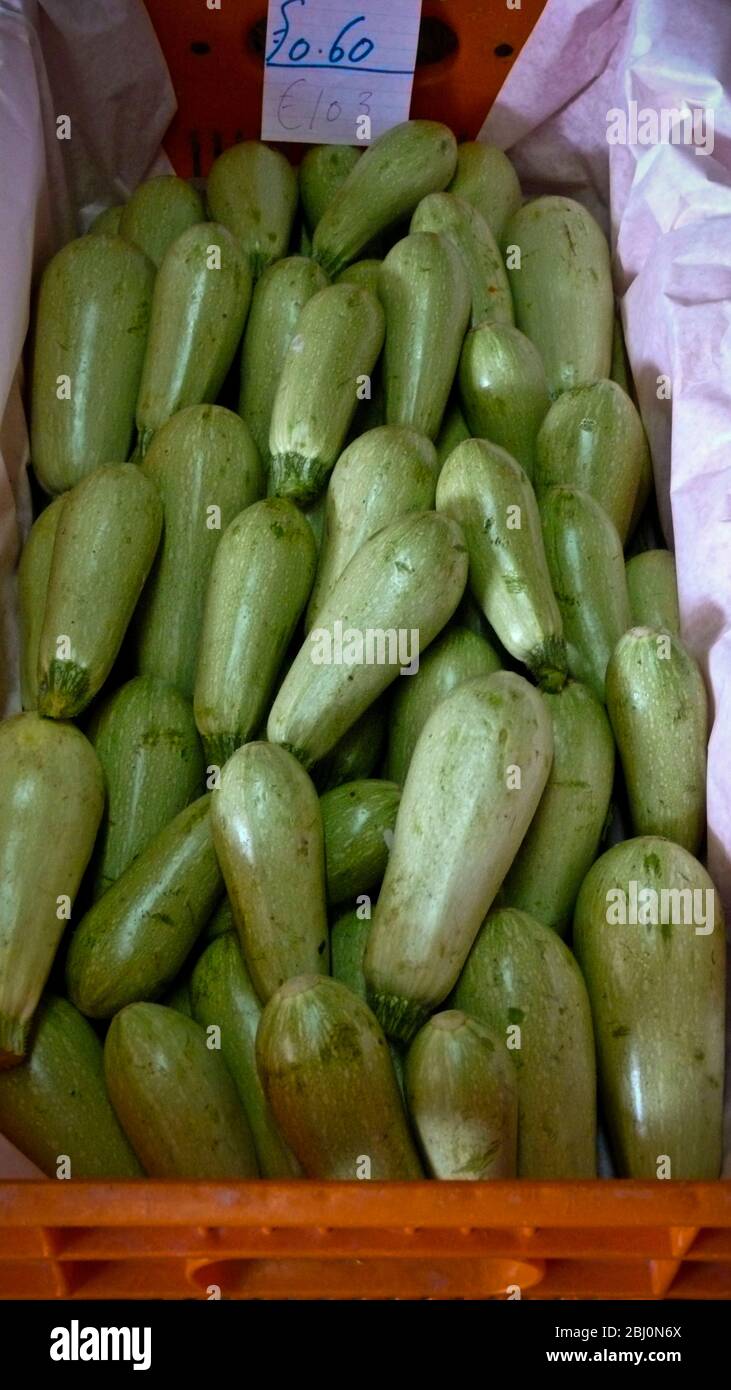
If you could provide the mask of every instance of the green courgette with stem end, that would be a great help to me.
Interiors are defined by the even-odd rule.
[[[143,471],[157,489],[162,502],[164,521],[162,540],[135,618],[135,643],[139,673],[160,678],[178,687],[182,693],[192,698],[207,586],[219,542],[234,518],[259,498],[264,490],[263,470],[248,427],[235,413],[218,405],[204,404],[180,410],[156,432],[144,460]]]
[[[486,639],[464,627],[451,625],[429,648],[416,675],[402,678],[395,686],[388,720],[388,748],[384,775],[399,784],[403,784],[414,749],[424,725],[436,706],[464,681],[477,676],[488,676],[501,668],[501,661]]]
[[[87,230],[87,234],[117,236],[119,232],[120,223],[124,208],[124,204],[111,206],[101,211],[93,220]]]
[[[22,552],[18,568],[18,592],[20,643],[20,674],[22,706],[24,710],[36,709],[38,702],[38,655],[55,539],[65,497],[63,493],[41,512],[32,527]]]
[[[634,626],[620,638],[609,660],[606,676],[607,707],[623,767],[635,834],[665,836],[694,854],[698,852],[705,830],[706,780],[706,748],[708,733],[708,702],[701,670],[680,641],[667,632]]]
[[[219,1181],[258,1177],[258,1171],[251,1132],[232,1079],[218,1050],[208,1046],[205,1032],[199,1024],[172,1009],[157,1004],[133,1003],[114,1016],[104,1046],[104,1065],[107,1088],[118,1119],[148,1176],[155,1178]]]
[[[71,242],[50,260],[42,278],[36,318],[31,399],[31,453],[35,474],[46,492],[55,493],[66,491],[99,466],[128,456],[134,431],[135,404],[145,356],[155,275],[154,267],[143,253],[120,237],[93,234]]]
[[[65,1159],[69,1162],[65,1176],[74,1179],[128,1179],[143,1176],[141,1168],[120,1127],[109,1100],[105,1086],[102,1046],[89,1022],[66,1000],[49,995],[40,1002],[29,1042],[28,1056],[22,1065],[0,1073],[0,1132],[50,1178],[56,1178]]]
[[[476,1180],[513,1178],[516,1174],[518,1101],[516,1076],[504,1042],[483,1024],[459,1010],[447,1010],[434,1015],[419,1032],[408,1050],[405,1068],[406,1093],[408,1109],[429,1175],[440,1180]]]
[[[414,232],[395,244],[384,259],[379,277],[379,294],[385,313],[386,327],[383,366],[387,423],[411,426],[432,440],[438,433],[456,371],[470,311],[470,287],[460,253],[447,237],[431,232]]]
[[[380,699],[371,704],[338,741],[328,755],[318,763],[313,775],[319,789],[324,792],[348,782],[372,776],[379,764],[386,737],[386,714],[384,700]]]
[[[600,226],[581,204],[569,198],[551,195],[531,200],[516,211],[503,229],[503,242],[517,325],[535,344],[543,358],[549,390],[552,398],[569,388],[610,376],[614,314],[614,301],[608,244]]]
[[[286,750],[264,742],[254,742],[237,749],[222,771],[219,788],[213,794],[212,825],[214,840],[247,968],[259,997],[265,1002],[289,977],[304,973],[328,973],[328,950],[323,823],[317,793],[307,773]]]
[[[720,896],[702,865],[681,847],[663,838],[648,836],[628,840],[607,851],[589,871],[578,898],[574,920],[574,946],[586,981],[594,1016],[602,1103],[619,1177],[642,1179],[716,1180],[722,1163],[725,970],[724,927]]]
[[[551,404],[541,357],[529,339],[516,328],[508,324],[486,323],[472,329],[465,338],[460,360],[459,383],[463,413],[472,437],[485,439],[506,449],[522,466],[530,479],[534,480],[536,464],[536,439]]]
[[[348,145],[325,145],[313,145],[306,149],[298,170],[299,195],[307,228],[312,233],[336,194],[363,153],[359,148]]]
[[[4,790],[0,806],[0,1066],[13,1066],[23,1055],[31,1019],[47,979],[77,891],[93,847],[104,804],[103,775],[98,759],[88,740],[72,725],[43,720],[33,712],[10,717],[0,725],[0,784]]]
[[[204,609],[195,682],[194,705],[197,726],[202,736],[208,764],[222,764],[242,744],[255,735],[265,715],[276,677],[312,585],[316,562],[316,545],[308,521],[287,498],[267,498],[242,511],[225,531],[214,558]]]
[[[412,665],[453,614],[466,582],[467,556],[461,531],[453,520],[433,512],[412,513],[386,526],[361,547],[338,580],[318,615],[318,626],[313,628],[294,659],[270,710],[266,737],[289,748],[308,767],[322,759],[404,668]]]
[[[472,326],[486,322],[513,324],[514,318],[511,293],[501,253],[492,232],[482,216],[472,204],[451,192],[428,194],[418,205],[411,220],[410,233],[425,232],[440,233],[450,240],[461,256],[470,288]]]
[[[169,246],[188,228],[206,219],[202,198],[192,185],[174,175],[160,175],[144,181],[138,186],[122,210],[118,234],[139,247],[158,269]]]
[[[359,436],[340,455],[328,485],[325,506],[325,527],[316,576],[308,605],[306,622],[308,630],[317,624],[319,612],[352,557],[368,539],[385,525],[408,513],[424,511],[434,506],[437,466],[435,449],[426,437],[406,426],[390,425],[376,428]]]
[[[148,339],[137,401],[138,454],[144,457],[153,434],[173,415],[187,406],[215,401],[222,386],[240,340],[249,307],[252,283],[248,265],[236,242],[223,225],[202,222],[189,228],[169,246],[158,272],[154,290]]]
[[[294,170],[284,155],[260,142],[251,140],[240,143],[223,152],[213,163],[207,178],[207,202],[212,219],[227,228],[235,237],[250,266],[252,275],[256,279],[271,263],[286,255],[297,203],[297,178]]]
[[[559,693],[545,695],[553,725],[554,759],[546,786],[532,823],[503,884],[499,898],[500,904],[523,910],[564,936],[568,929],[576,897],[584,877],[596,856],[611,799],[615,761],[614,741],[606,712],[589,688],[570,680]]]
[[[447,405],[440,429],[434,441],[437,454],[438,464],[440,471],[450,454],[458,444],[472,436],[459,406],[455,401]]]
[[[503,449],[483,439],[470,439],[457,446],[443,467],[437,486],[437,510],[454,518],[460,524],[468,547],[471,590],[502,644],[510,654],[526,665],[545,688],[561,688],[566,673],[566,655],[561,617],[553,590],[541,536],[540,514],[530,480],[518,462]]]
[[[560,485],[577,487],[591,494],[604,508],[616,527],[623,543],[627,537],[641,479],[646,469],[649,451],[640,416],[628,395],[613,381],[601,380],[565,391],[551,406],[537,436],[534,483],[539,500],[550,487]]]
[[[642,552],[626,562],[625,568],[632,624],[636,626],[650,627],[670,632],[675,638],[680,638],[680,619],[675,562],[672,553],[666,550],[659,549]]]
[[[347,264],[357,258],[372,238],[411,214],[421,199],[429,193],[441,190],[448,184],[455,170],[457,154],[455,138],[449,128],[437,121],[415,120],[396,125],[377,138],[357,162],[330,202],[315,229],[313,237],[313,254],[331,276],[338,274]]]
[[[584,980],[572,953],[556,933],[524,912],[507,908],[491,911],[481,929],[451,999],[451,1004],[480,1020],[505,1042],[517,1070],[519,1106],[518,1176],[532,1180],[585,1179],[596,1177],[596,1075],[592,1016]]]
[[[238,940],[233,933],[228,933],[210,944],[199,959],[192,976],[191,993],[194,1019],[207,1031],[214,1027],[220,1029],[220,1048],[223,1059],[232,1077],[251,1129],[261,1176],[267,1178],[293,1179],[302,1175],[300,1165],[280,1136],[261,1084],[256,1064],[255,1041],[263,1009],[244,964]]]
[[[262,459],[268,461],[272,410],[286,354],[296,330],[302,310],[315,293],[327,287],[327,278],[321,267],[312,259],[302,256],[291,256],[277,262],[265,271],[255,286],[243,341],[238,411],[248,425]]]
[[[622,544],[616,528],[602,506],[588,492],[568,487],[553,487],[542,496],[540,507],[544,544],[548,568],[561,615],[570,671],[578,679],[589,685],[600,700],[604,703],[606,669],[611,653],[631,622]]]
[[[394,841],[375,911],[365,964],[370,1003],[388,1035],[407,1043],[454,986],[482,922],[528,829],[549,775],[553,751],[551,720],[542,694],[515,673],[502,671],[463,683],[437,706],[422,730],[408,770],[396,822]]]
[[[361,285],[377,295],[379,282],[382,259],[373,257],[369,257],[354,262],[339,273],[335,279],[335,284],[348,283]]]
[[[320,494],[343,446],[364,379],[370,377],[383,343],[384,315],[379,301],[371,292],[357,285],[342,284],[329,286],[313,295],[302,309],[295,334],[285,354],[271,416],[269,440],[270,470],[270,491],[305,505]]]
[[[66,965],[67,992],[73,1003],[90,1018],[109,1018],[129,1003],[161,996],[178,974],[197,937],[221,895],[223,885],[211,837],[208,794],[185,808],[151,841],[107,892],[87,912],[72,933]]]
[[[377,779],[366,779],[344,784],[324,794],[321,800],[326,862],[326,884],[328,903],[335,904],[372,892],[381,882],[388,859],[390,838],[395,822],[401,791],[395,783]]]
[[[466,141],[458,145],[456,170],[448,187],[448,191],[471,203],[480,213],[489,226],[498,244],[506,222],[521,205],[522,198],[520,184],[514,168],[506,154],[498,148],[476,141]]]
[[[95,853],[94,895],[97,899],[115,882],[150,841],[202,790],[204,770],[203,755],[190,704],[177,689],[155,678],[142,676],[132,679],[112,694],[95,713],[88,734],[101,764],[108,798]]]
[[[156,489],[134,463],[104,466],[88,476],[66,497],[56,533],[38,654],[39,710],[46,717],[65,719],[80,714],[103,685],[112,668],[154,558],[162,529],[162,508]]]
[[[271,999],[264,1010],[255,1045],[259,1073],[278,1127],[309,1178],[340,1179],[408,1180],[422,1177],[420,1164],[409,1133],[401,1095],[386,1041],[379,1025],[366,1004],[336,980],[306,974],[287,981]]]

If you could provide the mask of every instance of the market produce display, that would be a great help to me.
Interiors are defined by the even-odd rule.
[[[22,710],[0,726],[0,1130],[48,1175],[76,1178],[579,1179],[596,1177],[599,1129],[620,1178],[716,1179],[721,1167],[725,954],[722,903],[703,865],[708,707],[702,673],[682,637],[672,554],[639,545],[638,521],[653,511],[650,453],[622,356],[606,237],[585,208],[565,196],[523,200],[516,175],[502,151],[456,138],[439,122],[413,120],[391,129],[368,148],[311,147],[296,172],[282,154],[252,140],[221,153],[204,188],[171,176],[151,179],[50,260],[37,299],[30,400],[32,463],[42,502],[18,568]]]

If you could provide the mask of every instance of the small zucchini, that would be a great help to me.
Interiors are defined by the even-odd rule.
[[[228,229],[236,239],[250,266],[252,276],[255,280],[269,265],[286,255],[297,203],[297,178],[294,170],[283,154],[258,141],[250,140],[238,144],[221,153],[211,167],[207,182],[207,200],[211,218]]]
[[[142,250],[158,269],[169,246],[188,228],[205,220],[205,213],[201,197],[192,185],[174,175],[160,175],[144,181],[138,186],[121,212],[119,234]]]
[[[501,446],[520,463],[530,480],[534,480],[536,465],[536,439],[551,404],[541,357],[529,339],[512,325],[501,323],[483,323],[466,335],[460,359],[459,382],[463,412],[472,436]]]
[[[299,166],[298,175],[299,196],[307,229],[312,233],[336,194],[360,158],[362,151],[356,147],[348,145],[324,145],[308,146]]]
[[[442,234],[452,243],[460,254],[469,284],[471,297],[471,314],[470,321],[472,326],[486,322],[513,324],[514,318],[511,293],[501,253],[489,226],[474,206],[451,192],[442,192],[429,195],[420,202],[411,220],[409,232],[428,232]]]
[[[675,562],[672,554],[664,549],[645,551],[626,562],[626,576],[632,624],[666,631],[680,639],[680,620]]]
[[[324,794],[321,800],[326,862],[326,883],[328,903],[335,904],[370,893],[380,885],[388,861],[389,845],[395,823],[401,792],[396,783],[375,779],[346,783]]]
[[[519,180],[511,162],[505,153],[498,148],[478,141],[466,141],[458,145],[456,170],[449,186],[449,191],[472,204],[481,214],[499,244],[506,221],[521,207],[522,198]]]

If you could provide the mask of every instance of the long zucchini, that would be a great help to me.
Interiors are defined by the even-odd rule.
[[[511,325],[502,323],[485,323],[475,328],[466,336],[460,360],[459,381],[463,411],[472,436],[487,440],[506,449],[522,466],[530,479],[534,479],[536,464],[536,439],[550,405],[545,373],[540,355],[527,337]]]
[[[245,141],[226,150],[214,161],[207,179],[207,202],[212,219],[227,228],[235,237],[250,266],[252,275],[256,279],[271,263],[286,255],[297,202],[297,178],[292,166],[283,154],[258,141]]]
[[[397,817],[393,846],[375,912],[364,966],[372,1005],[387,1034],[407,1043],[456,982],[483,919],[500,886],[533,817],[550,771],[553,750],[550,714],[540,693],[519,675],[502,671],[465,682],[437,706],[421,733],[410,764]]]
[[[466,141],[458,145],[456,170],[449,186],[449,191],[472,204],[481,214],[499,244],[506,221],[521,205],[522,197],[518,177],[507,155],[499,148],[476,141]]]
[[[471,294],[471,323],[472,327],[485,321],[510,324],[514,322],[512,298],[503,259],[492,232],[482,216],[472,204],[449,191],[429,195],[420,202],[411,220],[410,232],[429,232],[443,234],[458,250],[466,272]]]
[[[139,249],[119,237],[92,235],[71,242],[52,258],[43,275],[36,319],[31,405],[31,452],[35,474],[46,491],[54,493],[66,491],[99,466],[128,458],[134,430],[135,405],[145,356],[155,275],[154,266]]]
[[[33,525],[21,555],[18,570],[18,599],[21,655],[20,663],[21,697],[24,710],[36,709],[38,702],[38,655],[54,546],[65,495],[61,495],[42,511]]]
[[[625,566],[632,624],[636,626],[644,626],[667,631],[680,639],[680,621],[676,569],[673,555],[667,550],[658,549],[643,552],[628,560]]]
[[[156,552],[162,528],[162,508],[155,487],[133,463],[101,467],[82,481],[66,498],[56,534],[38,655],[39,713],[52,718],[71,718],[83,710],[103,685],[112,668]]]
[[[119,235],[138,246],[158,269],[169,246],[188,228],[205,220],[205,213],[201,197],[192,185],[174,175],[160,175],[142,182],[136,189],[122,210],[119,226]]]
[[[389,837],[394,828],[401,792],[396,783],[375,779],[347,783],[324,794],[321,801],[326,861],[326,883],[328,902],[338,904],[375,890],[382,880],[389,854]]]

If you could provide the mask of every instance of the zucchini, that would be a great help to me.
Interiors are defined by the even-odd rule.
[[[236,352],[247,315],[251,294],[251,276],[243,254],[226,227],[213,223],[200,223],[189,228],[170,245],[162,261],[155,284],[148,337],[136,409],[139,456],[145,455],[153,433],[177,412],[188,406],[215,401]]]
[[[208,943],[229,932],[235,932],[236,928],[230,901],[226,895],[212,916],[204,933],[202,939]]]
[[[138,246],[158,269],[169,246],[188,228],[206,219],[202,198],[192,185],[174,175],[160,175],[141,182],[122,210],[118,234]]]
[[[396,125],[379,136],[365,151],[334,195],[316,226],[313,237],[313,254],[332,278],[357,258],[372,238],[412,214],[418,203],[428,194],[445,188],[454,173],[457,155],[455,138],[447,126],[435,121],[415,120]]]
[[[307,508],[303,508],[303,513],[311,529],[318,556],[320,550],[324,532],[326,492],[320,494],[319,498]]]
[[[132,443],[136,402],[146,348],[155,274],[153,265],[142,252],[119,237],[92,235],[73,240],[48,263],[42,278],[36,319],[31,400],[30,439],[34,471],[44,490],[58,494],[72,487],[100,465],[127,458]]]
[[[374,294],[378,295],[379,282],[382,259],[373,257],[359,260],[354,262],[339,273],[336,278],[335,283],[349,283],[359,285],[368,289]]]
[[[194,708],[208,763],[223,764],[236,748],[255,735],[264,717],[281,664],[312,585],[316,561],[316,543],[306,519],[287,498],[267,498],[242,511],[228,527],[215,554],[205,603],[195,683]]]
[[[448,404],[438,433],[435,440],[438,463],[440,471],[450,454],[458,444],[471,437],[470,432],[460,408],[456,402]]]
[[[87,234],[117,236],[119,232],[120,223],[125,204],[111,206],[101,211],[93,220],[87,230]]]
[[[405,1072],[407,1105],[429,1176],[444,1180],[477,1180],[514,1178],[516,1173],[518,1100],[516,1075],[502,1038],[495,1037],[485,1025],[458,1010],[447,1010],[433,1016],[418,1033],[407,1054]]]
[[[246,965],[259,997],[265,1002],[290,977],[304,973],[328,973],[328,954],[323,823],[317,793],[307,774],[286,750],[260,741],[239,748],[224,767],[219,788],[213,794],[212,824],[214,839]]]
[[[635,835],[660,835],[676,842],[693,854],[698,852],[705,829],[706,748],[708,733],[708,701],[701,671],[691,655],[673,635],[637,626],[626,632],[616,645],[608,665],[606,679],[607,706],[623,768]]]
[[[465,339],[460,359],[459,380],[462,407],[471,435],[501,446],[519,462],[531,480],[536,476],[536,438],[551,404],[541,357],[529,339],[516,328],[504,323],[486,323],[472,329]]]
[[[321,800],[326,862],[326,884],[328,903],[338,904],[377,889],[383,877],[389,854],[389,834],[393,831],[401,792],[394,782],[372,779],[346,783],[324,794]]]
[[[129,1003],[161,996],[178,974],[201,929],[221,896],[222,881],[212,843],[209,813],[210,796],[203,796],[184,809],[153,839],[109,889],[86,913],[72,933],[66,964],[67,991],[73,1003],[90,1018],[109,1018]]]
[[[234,1083],[219,1052],[208,1047],[205,1032],[197,1023],[172,1009],[152,1003],[133,1003],[116,1015],[108,1030],[104,1050],[104,1064],[107,1087],[116,1114],[148,1176],[157,1178],[220,1181],[258,1177],[254,1146],[246,1116],[240,1104]]]
[[[382,262],[378,291],[385,311],[386,329],[383,368],[387,423],[411,426],[432,440],[438,433],[456,371],[470,311],[470,287],[460,253],[449,239],[436,233],[415,232],[397,242]]]
[[[405,1180],[422,1177],[421,1168],[410,1136],[397,1079],[382,1030],[365,1003],[338,981],[306,974],[287,981],[265,1007],[256,1040],[257,1063],[262,1082],[280,1132],[301,1163],[307,1178]]]
[[[207,182],[207,201],[212,220],[221,224],[233,234],[250,266],[252,277],[257,278],[271,263],[286,255],[297,203],[297,177],[291,165],[283,154],[258,141],[250,140],[238,144],[221,153],[211,166]]]
[[[499,903],[524,911],[564,936],[568,929],[581,882],[595,858],[609,808],[614,776],[615,754],[611,729],[604,709],[590,690],[577,682],[569,681],[559,693],[545,695],[553,725],[554,758],[546,787],[533,820],[502,887]]]
[[[303,256],[291,256],[277,262],[265,271],[255,286],[243,341],[238,409],[249,428],[262,460],[267,462],[269,454],[269,437],[273,405],[287,351],[295,334],[302,309],[315,293],[327,286],[327,278],[316,262]]]
[[[18,592],[20,643],[20,676],[22,705],[24,710],[36,709],[38,702],[38,655],[54,546],[64,495],[60,495],[42,511],[33,525],[21,554],[18,570]]]
[[[412,513],[386,526],[361,547],[338,580],[318,615],[318,623],[298,652],[271,707],[267,727],[267,738],[292,750],[307,768],[324,757],[396,676],[413,662],[449,619],[461,596],[466,579],[467,557],[460,529],[451,519],[432,512]],[[418,639],[418,653],[412,648]]]
[[[314,774],[317,785],[323,793],[347,782],[370,777],[379,765],[386,735],[386,714],[383,700],[375,700],[337,742],[332,750],[319,764]]]
[[[491,912],[480,930],[452,998],[453,1005],[478,1019],[505,1041],[517,1070],[519,1109],[518,1176],[532,1180],[585,1179],[596,1177],[596,1080],[592,1016],[584,980],[572,953],[553,930],[521,911],[505,908]]]
[[[206,591],[218,544],[230,523],[263,493],[263,476],[259,456],[246,425],[235,413],[217,405],[206,404],[188,407],[175,415],[156,433],[142,465],[144,473],[154,484],[162,501],[164,524],[162,540],[135,619],[135,644],[139,672],[168,682],[190,698],[193,694]]]
[[[601,701],[605,701],[605,677],[608,660],[615,646],[631,622],[621,539],[613,523],[601,505],[585,491],[567,487],[555,487],[546,492],[541,501],[541,518],[547,563],[562,620],[567,647],[569,669],[576,678],[588,684]]]
[[[384,775],[399,784],[403,784],[418,739],[427,720],[437,705],[457,687],[473,677],[490,675],[501,668],[500,659],[487,641],[465,627],[452,626],[435,641],[425,655],[416,676],[401,679],[395,686],[389,716],[388,750]]]
[[[609,250],[604,233],[589,212],[577,201],[552,194],[528,202],[515,212],[503,230],[503,250],[507,252],[507,264],[517,326],[534,342],[543,359],[549,389],[552,399],[567,389],[608,377],[611,369],[614,305]],[[509,248],[519,248],[519,260],[511,253]]]
[[[157,679],[143,676],[132,679],[112,694],[96,713],[88,734],[102,766],[108,798],[95,853],[94,897],[99,897],[114,883],[149,842],[202,790],[204,769],[202,753],[191,706],[179,691]]]
[[[384,333],[384,314],[378,301],[370,291],[358,286],[342,284],[327,287],[309,298],[298,319],[297,331],[285,354],[272,409],[269,442],[270,468],[270,491],[306,505],[320,494],[343,446],[356,406],[363,379],[370,376],[380,352]]]
[[[511,162],[504,152],[496,147],[477,141],[466,141],[458,145],[456,169],[448,191],[467,201],[479,211],[499,244],[506,221],[521,205],[522,198],[519,180]]]
[[[644,552],[627,561],[625,568],[632,624],[666,631],[680,639],[680,619],[675,561],[673,555],[668,550],[658,549]]]
[[[98,759],[87,739],[71,725],[46,721],[33,712],[8,718],[0,727],[0,870],[0,1068],[13,1065],[23,1056],[31,1020],[47,979],[78,887],[91,854],[104,804],[103,774]]]
[[[311,146],[307,148],[299,166],[298,175],[299,196],[307,229],[312,233],[335,195],[361,157],[362,149],[347,145],[324,145]]]
[[[386,524],[412,512],[421,512],[433,507],[437,474],[436,454],[432,443],[416,431],[405,426],[389,425],[371,430],[355,439],[342,453],[334,469],[327,491],[325,507],[325,527],[316,576],[307,611],[307,629],[317,624],[319,610],[326,602],[335,584],[354,555],[366,541]]]
[[[506,651],[526,665],[545,688],[560,688],[566,675],[566,656],[561,617],[553,591],[541,537],[540,519],[534,493],[526,473],[505,450],[482,439],[469,439],[455,449],[442,470],[437,487],[437,510],[454,518],[462,528],[468,548],[470,583],[474,596]]]
[[[602,1103],[619,1177],[643,1179],[715,1180],[719,1175],[722,1155],[725,971],[725,939],[720,897],[704,868],[685,849],[665,839],[648,836],[625,841],[606,852],[593,866],[581,887],[574,920],[574,945],[587,983],[595,1022]]]
[[[523,678],[509,671],[467,680],[438,705],[423,728],[412,757],[397,816],[394,842],[374,915],[365,964],[370,1003],[388,1035],[408,1043],[432,1011],[453,988],[481,924],[526,833],[546,783],[552,760],[552,724],[543,696]]]
[[[38,1008],[29,1045],[29,1054],[23,1065],[0,1073],[0,1132],[50,1178],[57,1178],[61,1161],[67,1159],[71,1179],[126,1179],[142,1176],[142,1170],[121,1129],[108,1097],[104,1080],[103,1049],[90,1023],[66,1000],[50,996],[43,999]]]
[[[119,464],[100,468],[79,483],[66,499],[56,534],[38,655],[39,711],[46,716],[59,719],[72,718],[84,709],[101,688],[110,673],[157,550],[162,526],[162,508],[155,487],[134,464]]]
[[[371,918],[362,916],[362,908],[346,911],[336,919],[331,929],[330,937],[331,955],[331,976],[347,987],[365,1002],[367,998],[367,989],[364,971],[364,959],[371,928]]]
[[[255,1044],[262,1008],[244,964],[238,942],[233,933],[228,933],[210,944],[198,961],[191,980],[191,995],[195,1020],[206,1030],[216,1026],[220,1031],[220,1048],[223,1059],[232,1077],[252,1133],[259,1169],[263,1177],[289,1179],[301,1176],[301,1167],[280,1136],[261,1084],[256,1065]]]
[[[471,298],[471,327],[486,321],[509,324],[514,322],[512,298],[503,259],[492,232],[482,216],[471,203],[450,192],[431,193],[419,203],[411,219],[410,233],[425,232],[442,234],[454,245],[461,257],[469,285]]]
[[[551,487],[561,485],[579,488],[589,493],[602,505],[616,527],[622,542],[626,541],[641,479],[646,471],[649,451],[641,419],[629,396],[611,380],[604,380],[567,390],[552,405],[540,429],[536,445],[535,487],[539,499]]]

